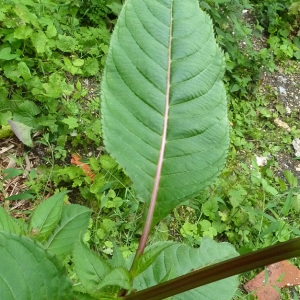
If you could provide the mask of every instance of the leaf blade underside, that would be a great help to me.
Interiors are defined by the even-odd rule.
[[[223,55],[215,41],[211,20],[200,8],[197,0],[182,1],[178,0],[143,0],[128,0],[124,5],[113,34],[101,86],[102,94],[102,121],[105,146],[110,153],[125,170],[133,182],[136,192],[143,201],[150,201],[151,197],[155,201],[154,224],[164,217],[184,199],[197,194],[217,177],[224,165],[229,142],[226,95],[222,80],[224,69]]]

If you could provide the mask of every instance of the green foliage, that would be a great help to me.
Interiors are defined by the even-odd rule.
[[[259,36],[261,33],[261,28],[258,27],[252,28],[250,24],[246,22],[242,11],[248,10],[252,7],[249,1],[240,0],[228,1],[212,1],[199,1],[201,6],[212,18],[217,37],[217,41],[225,51],[226,67],[225,81],[228,87],[228,92],[233,95],[243,97],[252,92],[261,74],[261,66],[265,65],[271,70],[275,67],[269,54],[264,57],[256,50],[252,40],[252,36]]]
[[[260,79],[263,66],[270,71],[276,70],[275,60],[281,60],[289,58],[299,59],[299,17],[295,14],[288,14],[289,8],[294,12],[297,6],[297,2],[289,0],[265,1],[245,0],[223,1],[215,1],[207,0],[205,1],[199,1],[201,7],[209,13],[213,21],[217,36],[218,43],[222,46],[226,53],[226,74],[225,81],[228,86],[228,92],[234,96],[245,97],[252,93]],[[268,37],[267,41],[268,45],[257,46],[257,40],[262,40],[266,36]]]
[[[300,59],[300,46],[298,33],[299,27],[299,15],[296,14],[299,4],[299,2],[291,0],[279,0],[273,1],[270,0],[266,1],[251,1],[255,10],[255,13],[260,24],[266,29],[270,36],[267,41],[270,47],[270,50],[273,51],[277,59],[290,58]]]
[[[266,166],[262,168],[257,165],[255,158],[253,158],[250,168],[243,163],[243,171],[238,169],[236,165],[234,170],[226,170],[217,181],[215,186],[208,190],[199,197],[190,202],[190,206],[195,209],[190,209],[189,217],[189,221],[185,221],[181,226],[180,232],[183,238],[193,243],[199,241],[202,236],[207,236],[214,237],[218,239],[227,239],[242,253],[251,251],[279,242],[283,242],[298,236],[300,232],[297,227],[297,217],[299,213],[298,201],[299,197],[299,189],[297,186],[297,177],[290,172],[285,171],[285,179],[289,184],[284,183],[284,181],[276,177],[277,184],[274,188],[272,180],[274,176],[273,172],[269,169],[271,165]],[[181,215],[177,215],[177,221],[183,220]],[[229,181],[229,174],[232,174]]]
[[[84,1],[81,6],[80,9],[79,13],[81,18],[86,23],[91,25],[95,27],[99,26],[99,23],[105,22],[110,24],[112,22],[109,18],[109,14],[113,14],[117,15],[120,13],[122,6],[122,0],[87,0],[89,1]]]
[[[25,1],[12,1],[2,4],[0,10],[0,72],[0,88],[1,92],[0,103],[0,125],[8,126],[8,120],[12,119],[13,124],[19,124],[17,129],[12,128],[15,134],[20,138],[19,129],[25,135],[21,127],[27,126],[35,132],[39,130],[45,130],[51,132],[50,139],[52,143],[59,136],[62,141],[65,135],[63,145],[64,147],[69,139],[76,146],[76,139],[71,138],[71,134],[79,140],[84,136],[88,140],[99,143],[99,122],[90,122],[91,114],[95,114],[99,109],[99,98],[86,99],[88,90],[82,86],[83,78],[98,76],[102,68],[107,50],[110,34],[105,24],[97,24],[97,27],[88,27],[79,16],[80,1],[73,1],[66,4],[62,1],[45,1],[39,3]],[[30,131],[26,129],[26,138],[21,137],[21,141],[28,146],[32,146],[32,142],[29,136]],[[71,76],[81,76],[81,83]],[[89,112],[85,113],[82,107],[89,107]],[[107,7],[106,14],[111,10]]]
[[[293,1],[290,7],[289,8],[289,12],[294,15],[295,15],[299,14],[300,10],[300,1]]]

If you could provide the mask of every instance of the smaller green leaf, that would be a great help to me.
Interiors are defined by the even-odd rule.
[[[32,77],[31,74],[30,70],[25,62],[19,62],[18,66],[18,70],[23,78],[27,81]]]
[[[34,198],[34,195],[31,194],[27,192],[23,192],[25,193],[22,193],[10,196],[4,199],[11,201],[14,200],[26,200]]]
[[[64,123],[68,125],[69,127],[69,129],[73,129],[78,127],[79,126],[78,123],[78,118],[70,117],[66,117],[68,118],[65,118],[61,121]]]
[[[92,157],[89,159],[89,164],[92,171],[99,171],[99,163],[97,159],[98,158]]]
[[[58,39],[56,43],[58,49],[64,52],[74,52],[75,48],[76,48],[77,42],[73,37],[69,36],[62,35],[58,35]]]
[[[190,221],[185,221],[185,222],[181,228],[180,231],[181,235],[184,237],[190,236],[195,238],[197,236],[198,230],[198,226],[196,224],[192,223],[188,222]],[[208,221],[206,222],[210,223],[209,221],[205,220],[202,221]]]
[[[292,196],[292,206],[293,208],[296,212],[300,212],[300,194],[297,193],[293,198]]]
[[[28,38],[32,35],[33,31],[34,30],[30,27],[25,25],[21,25],[15,29],[14,33],[14,37],[17,39],[24,40]]]
[[[13,218],[6,212],[2,206],[0,206],[0,230],[1,230],[17,234],[21,234],[22,232],[22,230],[18,223],[16,222],[14,218]]]
[[[0,10],[0,21],[2,21],[6,19],[6,15],[4,14],[2,10]]]
[[[33,142],[31,138],[31,131],[32,127],[30,127],[22,123],[15,121],[9,120],[8,122],[12,129],[15,134],[21,142],[29,147],[33,147]]]
[[[127,269],[119,267],[120,268],[115,268],[113,269],[107,274],[105,276],[100,282],[98,282],[97,288],[100,292],[103,288],[107,287],[112,286],[117,286],[126,289],[126,290],[131,291],[132,289],[131,278],[129,273]]]
[[[284,205],[282,209],[282,213],[285,217],[286,216],[288,215],[290,210],[292,206],[292,201],[293,191],[292,188],[289,192],[284,204]]]
[[[24,80],[20,79],[21,75],[19,71],[17,69],[17,65],[14,60],[13,62],[9,63],[10,64],[6,64],[3,66],[4,74],[5,76],[15,82],[19,82]]]
[[[26,117],[35,118],[33,117],[37,115],[41,112],[40,108],[32,101],[26,100],[20,104],[17,111],[18,115],[22,115],[22,116]]]
[[[2,129],[3,127],[4,126],[9,126],[8,124],[8,120],[12,119],[12,112],[10,111],[0,112],[0,124],[2,124]],[[10,103],[11,104],[8,100],[4,99],[0,99],[0,104],[3,110],[8,109],[12,108],[11,107]]]
[[[63,206],[62,213],[60,221],[51,235],[48,240],[43,243],[48,250],[55,254],[62,259],[67,255],[71,253],[73,249],[74,245],[79,238],[81,233],[86,231],[88,227],[90,218],[91,210],[85,207],[76,204],[72,204]]]
[[[37,240],[41,242],[45,240],[52,232],[58,223],[61,216],[64,198],[68,191],[64,191],[56,194],[39,204],[35,209],[32,216],[29,229],[32,236],[37,236]]]
[[[285,170],[284,173],[284,175],[287,181],[290,185],[292,187],[298,187],[298,177],[293,174],[290,170]]]
[[[91,250],[81,241],[80,241],[75,244],[73,254],[76,272],[80,280],[84,287],[91,296],[98,298],[101,296],[101,300],[105,294],[106,297],[110,296],[107,293],[111,292],[111,296],[115,295],[121,287],[127,290],[132,290],[131,277],[126,267],[117,267],[113,268],[103,259]],[[109,290],[105,288],[110,286],[119,287],[119,288],[113,288]]]
[[[38,18],[35,14],[31,13],[27,7],[25,5],[21,4],[16,4],[14,8],[15,13],[24,21],[26,22],[24,23],[29,23],[33,25],[34,27],[39,28]],[[25,3],[24,1],[23,3]]]
[[[205,202],[202,207],[202,211],[204,214],[204,215],[208,217],[212,220],[216,219],[215,218],[215,215],[218,210],[218,205],[216,197]]]
[[[74,90],[73,86],[66,83],[65,78],[64,78],[60,75],[58,73],[54,73],[49,76],[49,82],[47,83],[42,84],[43,87],[46,93],[45,95],[48,97],[55,98],[60,98],[63,93],[67,95],[70,95],[73,91]]]
[[[120,268],[118,267],[126,268],[126,262],[124,258],[122,253],[116,244],[113,241],[113,248],[114,250],[112,259],[109,260],[109,263],[112,268]]]
[[[56,36],[57,32],[56,27],[52,24],[51,24],[47,26],[46,34],[48,38],[52,38]]]
[[[299,15],[300,11],[300,1],[293,1],[289,8],[289,12],[292,14],[297,15]]]
[[[96,175],[93,183],[90,187],[90,191],[95,194],[99,193],[99,192],[101,189],[105,184],[107,180],[106,179],[104,175],[105,174],[99,173],[97,174]]]
[[[65,70],[66,71],[72,74],[73,75],[77,74],[81,74],[83,73],[81,69],[81,68],[78,67],[72,64],[71,60],[66,57],[64,57],[63,60],[64,60]]]
[[[115,15],[119,15],[119,12],[120,14],[122,8],[122,4],[118,3],[114,1],[115,2],[110,3],[112,4],[107,4],[107,7],[109,7]]]
[[[18,56],[15,54],[11,54],[11,48],[9,47],[5,47],[7,48],[2,48],[0,51],[0,60],[12,60],[16,58]]]
[[[203,220],[199,222],[199,223],[201,227],[202,232],[203,230],[203,236],[207,236],[213,239],[217,234],[217,232],[216,228],[212,227],[212,225],[210,221],[206,220]]]
[[[98,288],[98,284],[102,281],[106,274],[110,273],[110,267],[107,262],[97,255],[85,245],[82,241],[78,241],[74,246],[73,256],[76,272],[82,284],[89,294],[93,296],[97,296],[97,291],[99,292]]]
[[[74,66],[79,67],[83,66],[84,64],[84,60],[82,59],[75,59],[72,63]]]
[[[75,86],[78,91],[81,91],[82,89],[82,85],[80,81],[78,80]]]
[[[2,127],[0,129],[0,139],[6,138],[12,135],[13,133],[11,129],[10,125],[2,125]]]
[[[117,163],[111,156],[107,155],[102,155],[100,158],[100,163],[103,169],[108,170],[112,169],[117,166]]]
[[[294,57],[298,60],[300,60],[300,50],[299,50],[295,52],[294,53]]]
[[[38,54],[39,53],[45,53],[46,51],[46,46],[48,39],[44,32],[39,30],[39,31],[33,34],[32,33],[31,39],[32,43],[35,48]]]
[[[88,57],[85,62],[84,69],[84,71],[87,75],[92,76],[97,75],[95,74],[99,73],[99,64],[96,58],[94,57]]]
[[[23,174],[25,172],[22,170],[11,168],[9,168],[4,170],[3,169],[2,174],[7,174],[3,179],[3,180],[7,180],[12,178]]]
[[[234,208],[238,207],[242,202],[244,198],[247,194],[247,192],[242,186],[238,186],[235,188],[230,190],[228,194],[229,194],[230,198],[230,202]]]
[[[269,193],[274,196],[278,194],[278,191],[267,182],[267,180],[266,180],[263,178],[262,177],[261,181],[263,188],[263,189]]]

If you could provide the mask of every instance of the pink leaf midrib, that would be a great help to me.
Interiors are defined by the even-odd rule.
[[[139,256],[143,253],[145,246],[146,248],[146,243],[150,233],[153,218],[154,214],[157,197],[159,188],[159,184],[161,179],[161,175],[164,157],[167,133],[168,124],[169,108],[170,97],[171,75],[171,56],[172,42],[173,20],[173,2],[172,0],[170,10],[170,18],[169,41],[168,53],[167,72],[167,80],[166,89],[165,106],[165,110],[163,124],[163,130],[160,149],[159,156],[155,178],[147,217],[137,252],[137,256]]]

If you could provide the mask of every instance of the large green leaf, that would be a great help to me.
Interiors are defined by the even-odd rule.
[[[74,204],[63,206],[61,218],[54,231],[44,243],[45,248],[55,254],[62,259],[73,251],[74,244],[78,241],[81,233],[86,231],[88,227],[91,211],[86,207]]]
[[[211,20],[199,7],[198,0],[126,0],[113,33],[102,82],[102,120],[104,140],[107,149],[128,174],[132,180],[139,197],[144,201],[157,200],[154,216],[155,223],[165,216],[185,198],[195,195],[214,180],[224,166],[229,141],[226,97],[222,79],[224,68],[223,54],[216,43]]]
[[[159,246],[172,244],[162,252],[148,269],[134,279],[134,288],[138,290],[142,290],[168,280],[182,275],[188,273],[193,270],[207,266],[233,257],[239,255],[229,243],[217,243],[208,238],[203,238],[201,244],[200,248],[196,249],[183,244],[171,242],[165,242],[159,243]],[[219,299],[226,300],[232,299],[238,287],[238,282],[237,275],[233,277],[227,278],[186,292],[172,297],[173,300],[214,300]],[[154,244],[146,248],[146,251],[158,246]]]
[[[1,299],[10,300],[27,300],[74,299],[72,292],[72,284],[65,271],[56,258],[48,252],[39,244],[24,236],[19,236],[8,232],[0,231],[0,255],[1,259],[0,268],[0,291]]]

